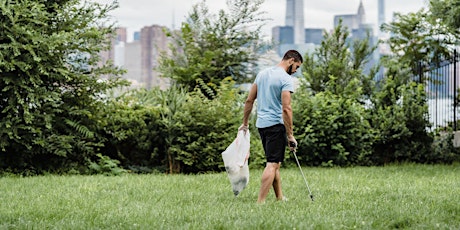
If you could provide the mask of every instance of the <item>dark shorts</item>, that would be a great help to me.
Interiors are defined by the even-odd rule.
[[[285,154],[285,150],[287,145],[287,139],[286,130],[284,124],[276,125],[264,128],[258,128],[264,150],[266,158],[267,163],[276,163],[283,162]]]

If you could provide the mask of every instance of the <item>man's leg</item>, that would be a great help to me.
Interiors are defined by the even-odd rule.
[[[278,164],[278,167],[275,172],[275,178],[274,176],[273,186],[274,190],[277,200],[283,200],[284,196],[283,195],[281,184],[280,169],[280,164]]]
[[[279,165],[278,163],[267,163],[262,175],[261,185],[258,198],[258,203],[264,203],[267,196],[271,187],[274,186],[274,183],[276,175],[276,171],[279,170]],[[279,175],[279,171],[278,172],[278,177]]]

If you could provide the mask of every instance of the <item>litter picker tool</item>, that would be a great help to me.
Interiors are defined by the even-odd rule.
[[[291,153],[293,153],[294,156],[301,173],[307,188],[309,193],[309,195],[312,201],[314,201],[314,198],[307,181],[305,176],[303,172],[298,159],[296,154],[295,150],[292,150]],[[296,147],[296,143],[292,142],[289,142],[289,146],[294,148]]]

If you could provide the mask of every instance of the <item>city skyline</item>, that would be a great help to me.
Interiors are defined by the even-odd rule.
[[[285,26],[289,26],[293,28],[293,39],[294,44],[300,44],[305,42],[305,35],[304,12],[303,1],[305,0],[286,0]]]
[[[128,31],[128,41],[132,40],[133,32],[140,31],[142,27],[156,24],[170,28],[174,27],[177,29],[185,19],[193,5],[203,0],[173,0],[169,1],[151,0],[118,0],[120,7],[112,12],[113,21],[117,21],[117,26],[126,27]],[[320,28],[328,30],[333,29],[333,24],[334,16],[338,14],[346,14],[355,13],[360,1],[361,0],[348,0],[344,1],[328,0],[303,0],[304,16],[304,27],[309,28]],[[263,29],[263,35],[269,38],[273,27],[285,25],[286,4],[286,0],[265,0],[260,9],[268,13],[264,15],[271,19]],[[426,8],[426,0],[405,0],[404,2],[397,0],[385,0],[385,13],[384,17],[387,22],[391,21],[393,12],[407,13],[410,12],[415,12],[424,7]],[[378,4],[379,0],[362,0],[366,13],[366,23],[373,24],[377,30],[378,18]],[[205,2],[211,12],[216,12],[221,9],[226,9],[225,0],[209,0]],[[90,0],[105,4],[112,2],[114,0]]]

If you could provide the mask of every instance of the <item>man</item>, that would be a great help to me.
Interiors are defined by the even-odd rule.
[[[257,203],[264,203],[271,186],[273,186],[277,200],[285,200],[281,189],[280,164],[284,159],[285,149],[288,142],[297,146],[297,142],[293,134],[293,127],[291,101],[291,93],[293,93],[293,81],[291,75],[294,74],[301,65],[303,61],[302,56],[296,50],[289,50],[285,54],[280,63],[276,66],[265,69],[258,74],[250,90],[247,98],[245,102],[243,123],[238,130],[248,130],[249,117],[251,113],[255,100],[257,99],[257,116],[256,127],[258,128],[266,158],[266,166],[262,174],[261,185]],[[295,151],[295,147],[289,145],[290,151]]]

